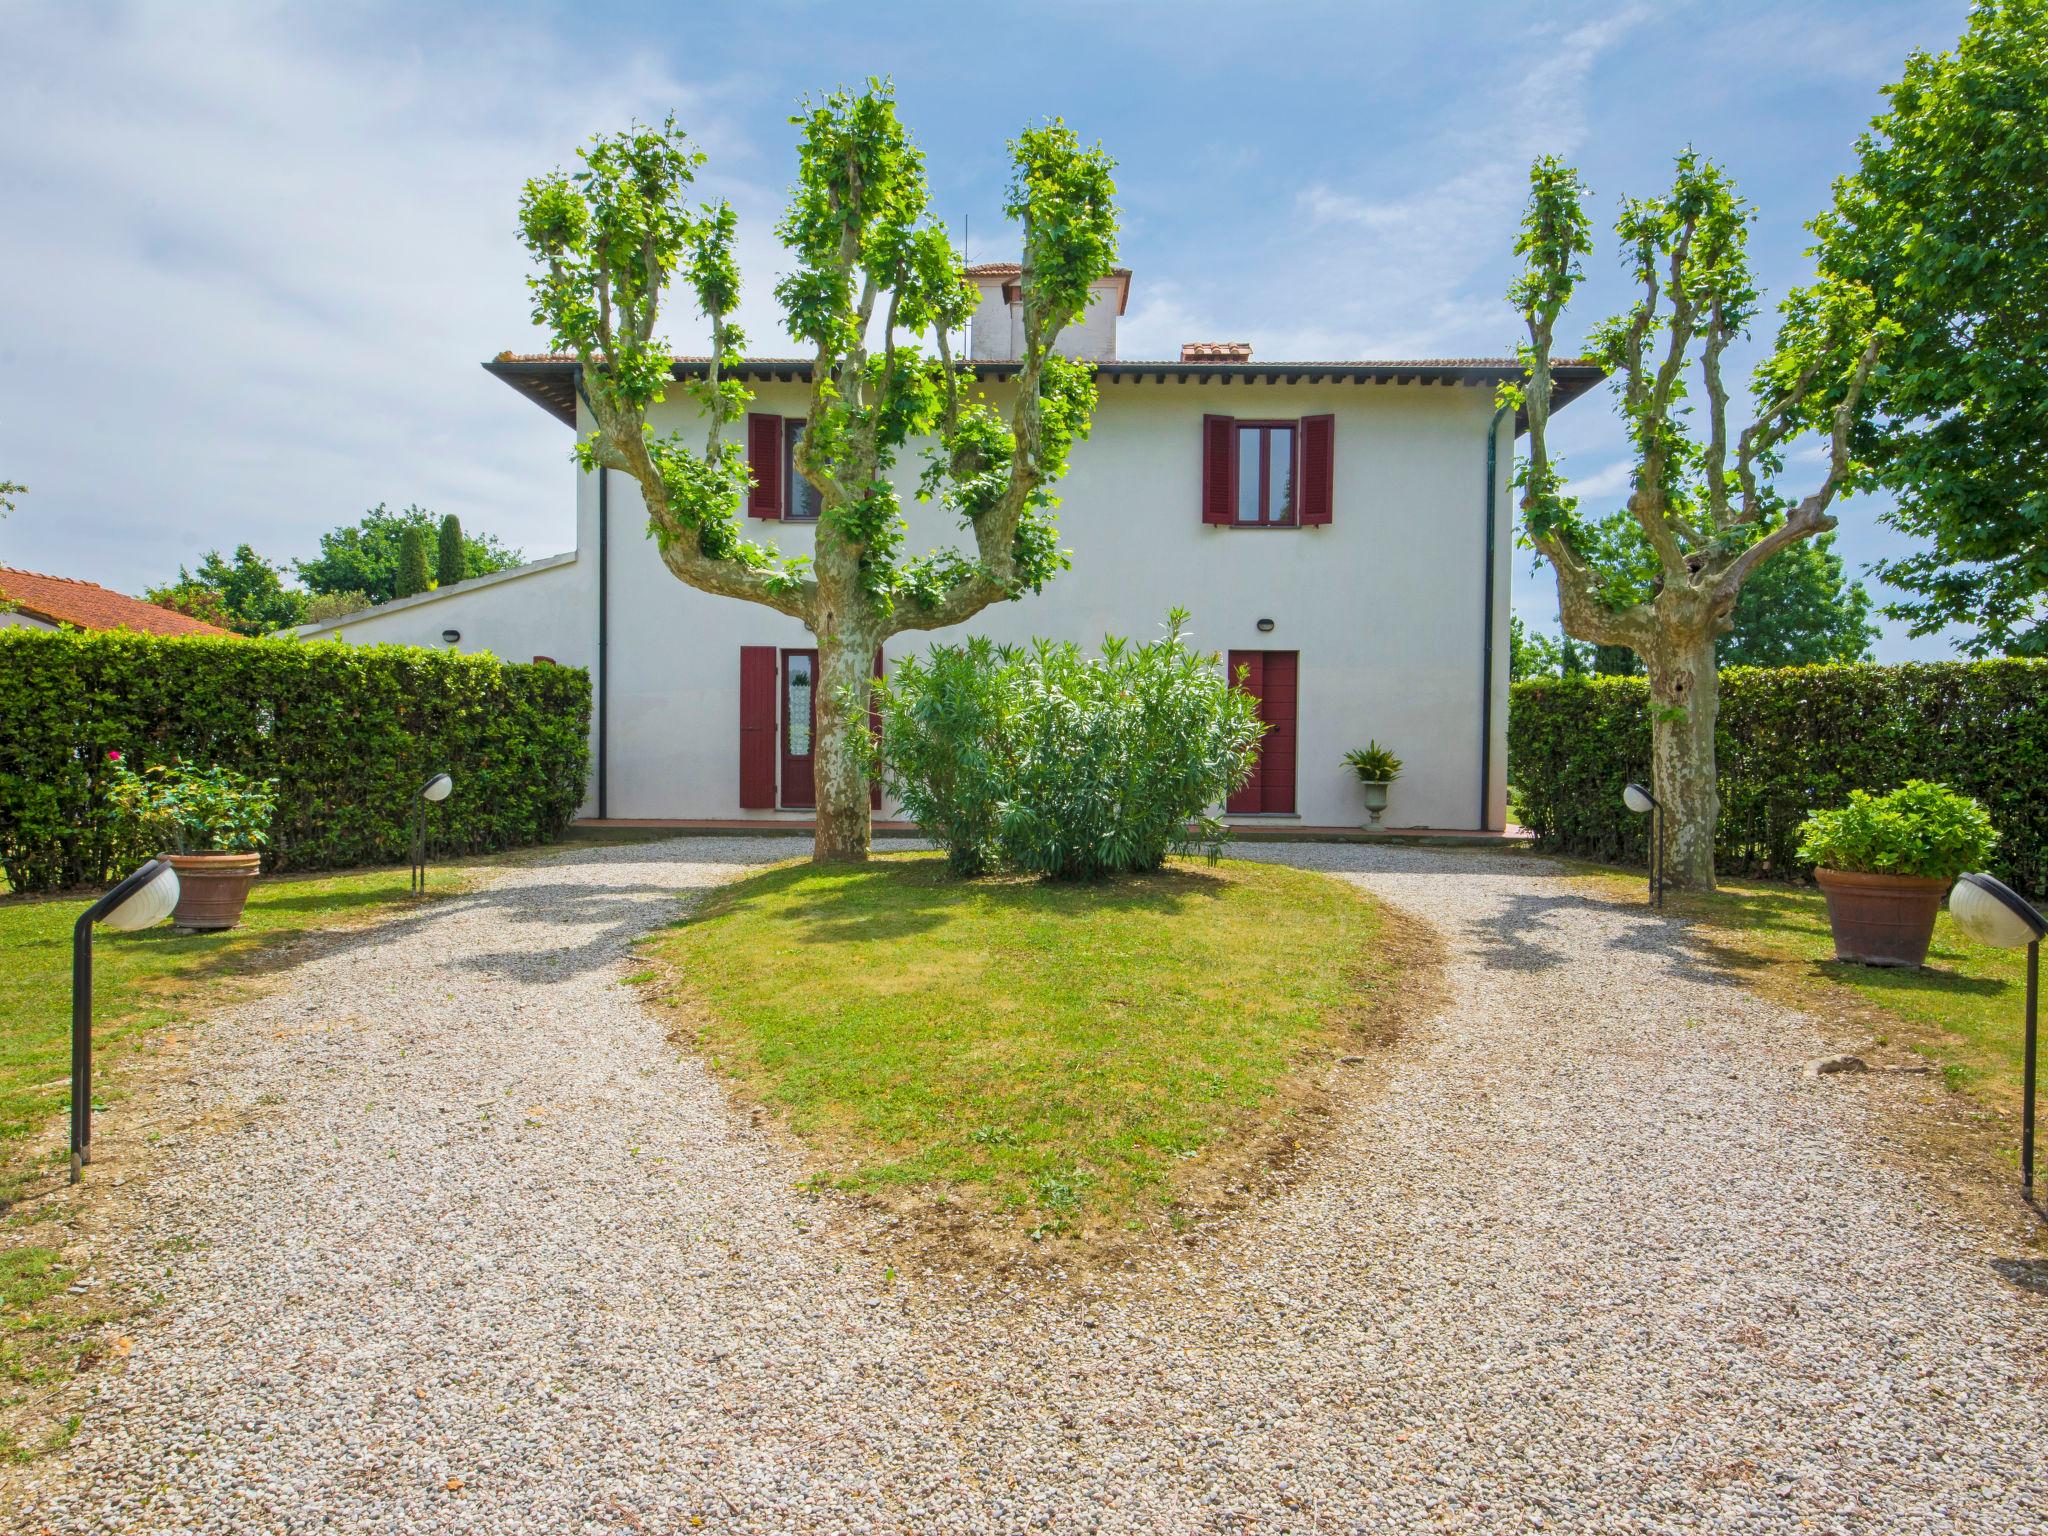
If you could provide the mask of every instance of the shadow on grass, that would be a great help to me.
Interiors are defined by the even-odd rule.
[[[798,942],[823,945],[858,945],[904,938],[931,930],[959,915],[963,907],[1014,915],[1019,921],[1047,915],[1105,909],[1176,913],[1195,903],[1220,899],[1229,889],[1229,881],[1218,875],[1182,868],[1082,882],[1057,882],[1015,875],[965,879],[950,874],[942,860],[923,858],[912,860],[885,860],[828,871],[809,864],[771,870],[715,890],[689,918],[690,922],[708,921],[756,902],[772,902],[799,883],[810,886],[801,903],[768,915],[792,928]]]

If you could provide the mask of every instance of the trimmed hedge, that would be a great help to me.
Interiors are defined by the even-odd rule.
[[[1990,869],[2023,891],[2048,891],[2048,662],[1999,660],[1987,662],[1729,669],[1723,673],[1717,738],[1722,806],[1716,860],[1724,872],[1803,876],[1809,871],[1796,854],[1797,828],[1810,811],[1845,804],[1851,790],[1889,791],[1914,778],[1940,781],[1983,802],[2001,836]],[[1550,678],[1521,682],[1511,689],[1508,761],[1522,819],[1544,848],[1606,861],[1642,863],[1647,855],[1647,823],[1621,806],[1620,788],[1632,778],[1648,782],[1650,737],[1644,680],[1637,678]]]
[[[179,757],[280,781],[266,867],[305,870],[398,861],[407,855],[417,789],[434,770],[455,775],[454,796],[429,813],[435,849],[471,853],[540,842],[560,833],[584,797],[591,687],[584,671],[545,664],[513,664],[421,648],[0,629],[0,866],[17,892],[104,883],[147,849],[126,845],[108,804],[110,749],[137,769]]]

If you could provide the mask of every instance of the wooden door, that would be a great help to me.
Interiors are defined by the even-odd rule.
[[[1225,809],[1231,814],[1294,813],[1295,803],[1298,653],[1290,651],[1231,651],[1226,661],[1233,686],[1242,686],[1258,700],[1259,716],[1267,726],[1251,776],[1242,789],[1230,797]]]
[[[781,738],[780,771],[781,805],[786,808],[814,808],[816,803],[814,767],[814,744],[816,729],[816,695],[818,680],[818,651],[784,649],[782,655],[780,699]]]

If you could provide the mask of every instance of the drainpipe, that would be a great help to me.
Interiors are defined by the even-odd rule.
[[[609,676],[608,653],[609,626],[608,603],[608,494],[609,470],[601,467],[598,471],[598,601],[596,728],[596,765],[597,817],[602,820],[608,816],[608,690]]]
[[[1480,769],[1477,826],[1482,831],[1489,831],[1492,742],[1492,682],[1494,665],[1497,534],[1496,523],[1498,471],[1498,427],[1513,408],[1504,404],[1496,410],[1489,424],[1486,463],[1485,513],[1480,732]]]

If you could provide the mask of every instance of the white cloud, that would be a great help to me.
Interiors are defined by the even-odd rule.
[[[310,553],[317,534],[378,501],[422,502],[541,554],[570,544],[568,435],[476,366],[503,347],[533,345],[513,218],[522,179],[567,158],[591,131],[671,110],[725,162],[746,165],[751,150],[721,119],[717,95],[678,81],[652,56],[630,55],[596,76],[565,62],[554,39],[503,20],[413,43],[425,31],[383,16],[345,27],[308,12],[249,6],[43,4],[15,10],[0,28],[12,89],[0,106],[0,178],[13,189],[0,247],[11,295],[0,360],[0,465],[33,489],[0,531],[0,560],[138,590],[211,546],[250,542],[274,558]],[[733,194],[758,231],[762,199],[745,185],[712,185]]]

